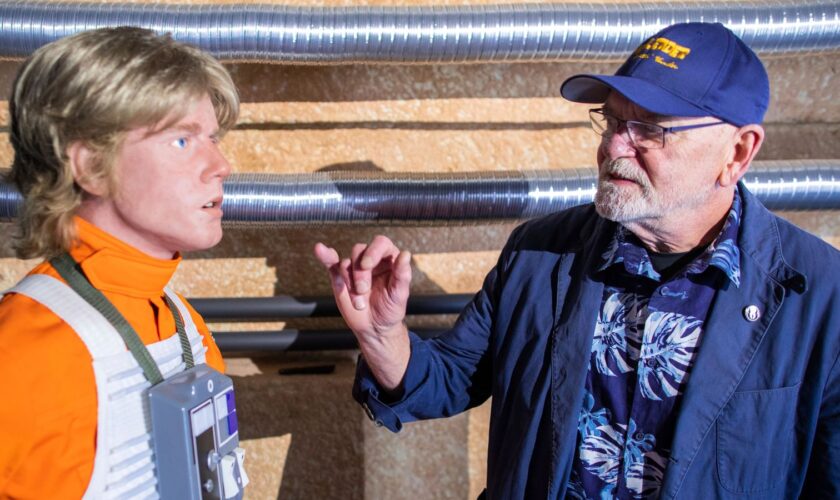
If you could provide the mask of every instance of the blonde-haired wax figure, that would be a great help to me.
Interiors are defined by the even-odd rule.
[[[219,148],[219,140],[237,121],[240,100],[231,78],[219,62],[199,50],[140,28],[109,28],[77,33],[39,48],[21,67],[9,102],[14,162],[9,177],[24,196],[14,247],[19,257],[45,259],[0,301],[0,431],[0,498],[67,498],[146,495],[154,493],[155,476],[143,390],[149,383],[114,330],[90,328],[75,305],[80,299],[68,286],[61,265],[83,278],[139,338],[164,378],[185,369],[184,359],[224,371],[222,356],[201,316],[166,286],[181,261],[181,252],[206,249],[221,241],[222,182],[231,169]]]

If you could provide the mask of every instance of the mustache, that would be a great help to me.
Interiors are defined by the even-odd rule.
[[[600,180],[604,181],[610,176],[630,180],[637,183],[644,188],[649,188],[649,181],[642,171],[629,160],[625,158],[619,158],[612,160],[604,160],[601,165],[599,176]]]

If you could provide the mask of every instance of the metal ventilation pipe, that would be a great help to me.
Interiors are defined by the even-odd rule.
[[[765,55],[833,50],[840,46],[840,3],[833,1],[780,0],[764,2],[672,2],[605,4],[572,3],[428,7],[307,7],[272,5],[175,5],[107,3],[62,3],[27,1],[0,1],[0,58],[22,59],[41,45],[81,30],[108,26],[131,25],[147,27],[205,49],[224,61],[268,61],[314,64],[374,62],[429,63],[554,60],[623,60],[639,43],[666,25],[687,21],[718,21],[728,26],[756,51]]]
[[[232,174],[224,184],[224,221],[227,226],[244,227],[342,224],[389,225],[451,225],[528,219],[592,201],[598,179],[594,169],[562,169],[552,171],[444,173],[326,172],[310,174]],[[792,210],[840,209],[840,160],[755,162],[745,179],[746,185],[771,209]],[[12,185],[0,182],[0,221],[15,218],[21,198]]]

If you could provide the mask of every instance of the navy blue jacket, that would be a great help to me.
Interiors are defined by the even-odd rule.
[[[840,498],[840,252],[771,213],[741,185],[744,202],[740,234],[741,286],[730,284],[716,294],[705,328],[703,340],[685,391],[660,498],[701,499],[732,498],[743,499]],[[590,204],[528,222],[515,230],[481,289],[461,315],[454,328],[435,340],[423,341],[412,334],[411,355],[401,400],[387,404],[379,396],[379,388],[362,360],[353,393],[377,423],[397,432],[406,421],[454,415],[492,398],[487,478],[487,498],[563,498],[575,451],[578,420],[594,330],[603,289],[597,270],[616,225],[598,216]],[[759,307],[759,319],[744,313],[751,304]]]

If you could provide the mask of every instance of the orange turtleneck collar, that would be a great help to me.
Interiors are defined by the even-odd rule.
[[[74,220],[77,228],[78,241],[70,251],[71,256],[77,261],[93,286],[105,292],[112,292],[133,297],[142,298],[161,297],[164,288],[169,282],[181,260],[181,255],[177,254],[173,259],[165,260],[152,257],[131,246],[80,217],[76,216]]]

